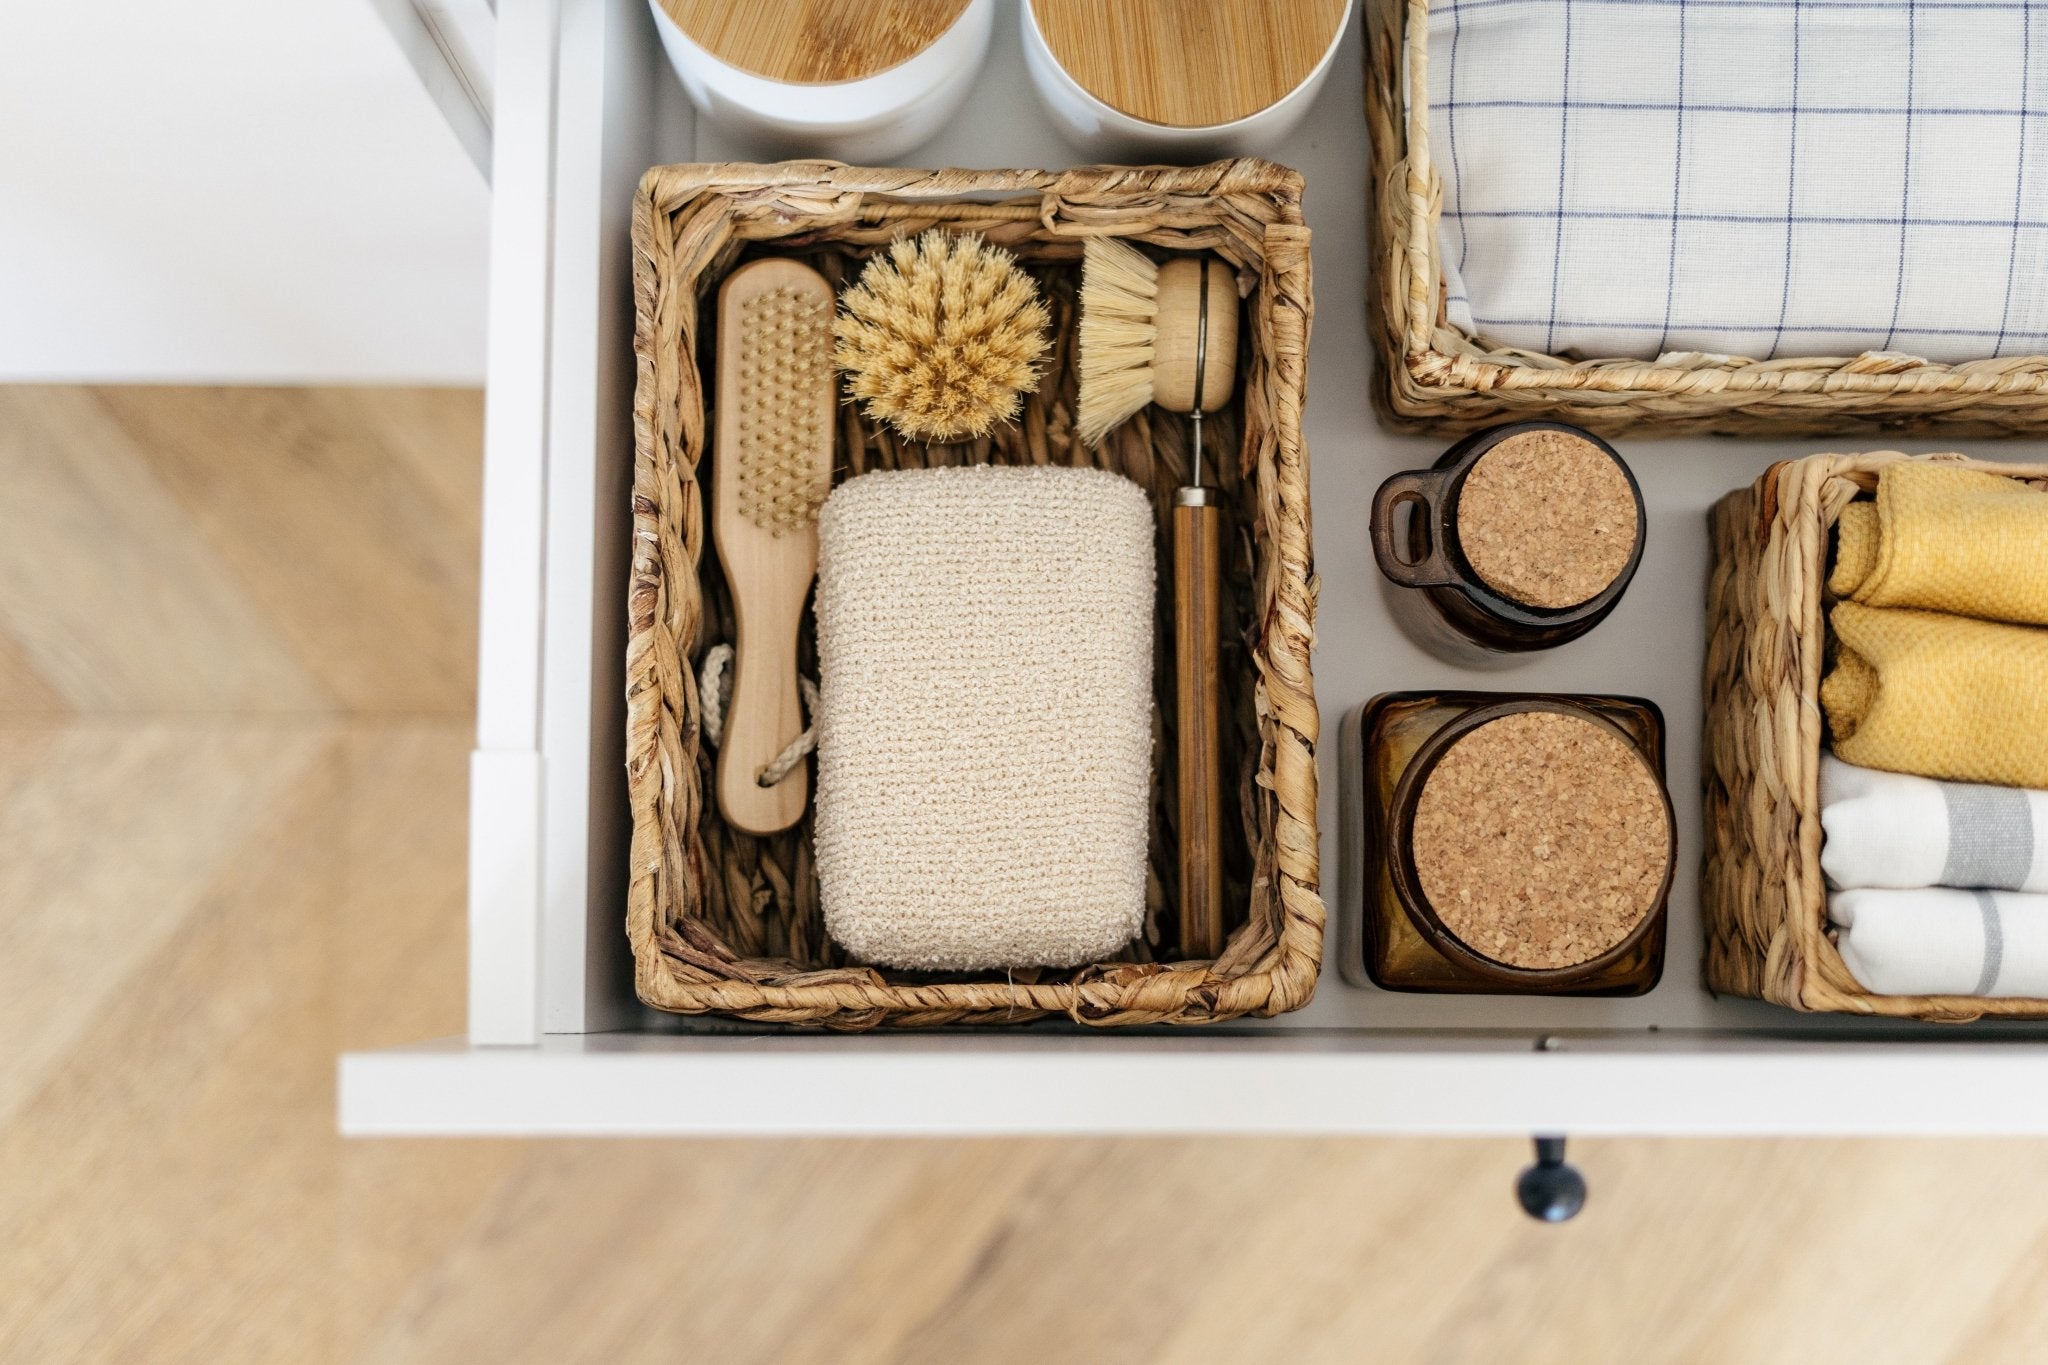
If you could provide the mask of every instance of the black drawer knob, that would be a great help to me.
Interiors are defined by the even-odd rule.
[[[1543,1222],[1556,1223],[1571,1219],[1583,1208],[1587,1195],[1586,1181],[1577,1169],[1565,1160],[1566,1138],[1540,1135],[1534,1138],[1536,1162],[1521,1172],[1516,1184],[1516,1195],[1521,1206],[1529,1216]]]

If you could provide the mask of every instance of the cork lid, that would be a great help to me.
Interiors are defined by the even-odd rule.
[[[1475,574],[1494,591],[1526,606],[1544,609],[1572,608],[1601,594],[1625,571],[1635,550],[1639,530],[1637,500],[1626,473],[1606,451],[1585,437],[1564,431],[1543,429],[1512,434],[1482,455],[1465,476],[1456,497],[1455,525],[1459,548]]]
[[[663,9],[687,37],[728,65],[765,78],[792,84],[831,84],[867,78],[897,66],[925,49],[950,27],[967,7],[968,0],[729,0],[660,0]]]
[[[1083,89],[1124,115],[1165,126],[1202,128],[1230,123],[1268,108],[1290,94],[1311,75],[1339,33],[1348,0],[1233,0],[1027,0],[1031,14],[1056,61]]]
[[[1409,840],[1412,865],[1430,908],[1447,931],[1479,956],[1517,969],[1558,970],[1590,962],[1622,945],[1661,901],[1671,860],[1671,814],[1659,780],[1641,754],[1612,727],[1561,710],[1533,709],[1498,717],[1457,738],[1430,769],[1415,807]]]

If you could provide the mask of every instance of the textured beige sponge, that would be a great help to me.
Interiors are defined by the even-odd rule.
[[[1093,469],[977,466],[868,473],[838,487],[821,512],[816,617],[820,680],[815,852],[826,930],[858,960],[908,969],[957,970],[1074,966],[1112,958],[1142,928],[1147,871],[1152,735],[1153,511],[1142,489],[1120,476]]]

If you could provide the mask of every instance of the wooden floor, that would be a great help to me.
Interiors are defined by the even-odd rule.
[[[1215,1361],[2040,1362],[2048,1359],[2048,1142],[1579,1142],[1594,1201],[1575,1225],[1541,1229],[1514,1212],[1508,1192],[1524,1143],[1331,1140],[1044,1141],[348,1142],[333,1136],[333,1058],[339,1052],[461,1030],[464,772],[472,703],[480,403],[473,393],[0,389],[0,1362],[1090,1362]]]

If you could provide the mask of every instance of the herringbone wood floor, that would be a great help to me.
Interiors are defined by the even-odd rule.
[[[335,1053],[461,1029],[464,756],[469,743],[480,402],[467,392],[0,389],[0,1362],[187,1362],[1539,1361],[2038,1362],[2048,1358],[2048,1142],[1582,1142],[1595,1200],[1576,1225],[1538,1229],[1514,1213],[1507,1193],[1523,1144],[1396,1141],[349,1142],[332,1135]]]

